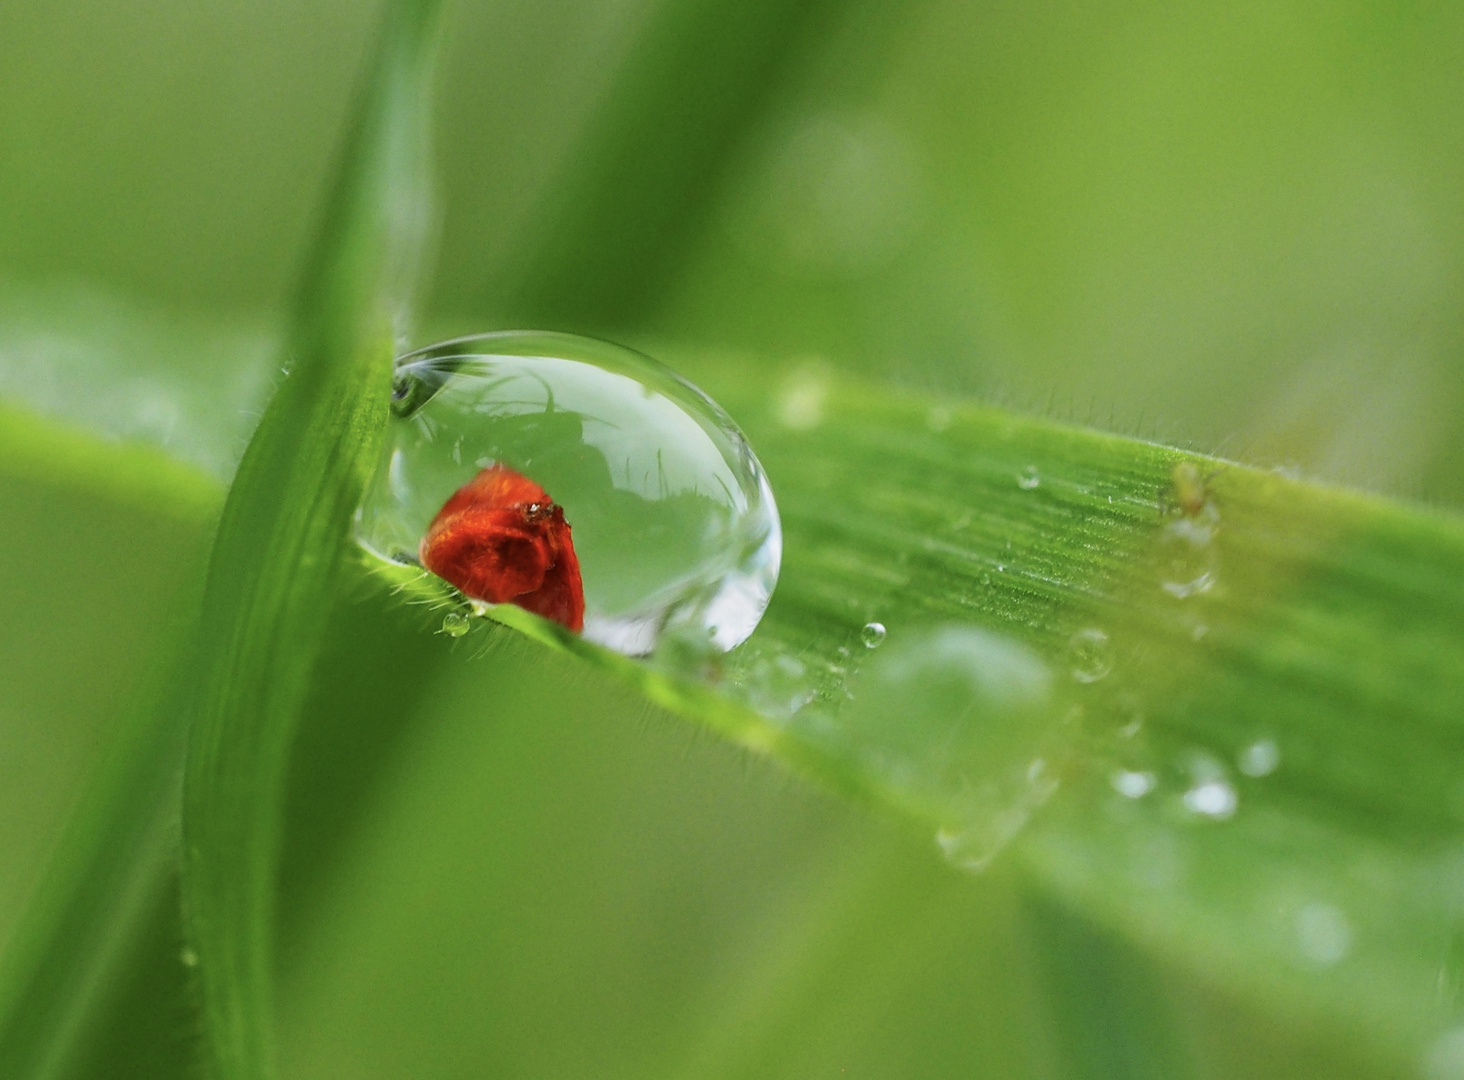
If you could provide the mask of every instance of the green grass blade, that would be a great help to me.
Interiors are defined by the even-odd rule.
[[[1455,928],[1464,905],[1458,760],[1464,757],[1464,525],[1458,519],[1136,441],[976,407],[960,408],[819,374],[817,411],[784,409],[779,395],[737,395],[758,380],[724,370],[727,387],[705,380],[749,433],[776,489],[787,535],[782,582],[758,634],[705,678],[624,661],[513,609],[498,617],[623,676],[660,701],[833,786],[920,823],[957,862],[983,866],[995,856],[1045,898],[1254,1006],[1332,1024],[1375,1059],[1411,1068],[1462,1019]],[[1038,706],[1012,712],[983,701],[981,689],[939,693],[952,670],[922,656],[950,626],[979,633],[955,670],[999,682],[1015,654],[1041,666],[1048,680]],[[1213,539],[1198,549],[1174,537],[1213,512]],[[865,622],[886,624],[889,640],[873,652],[861,642]],[[433,585],[397,575],[396,588],[430,597]]]
[[[267,1078],[273,1071],[271,1044],[275,884],[288,753],[326,624],[352,515],[376,455],[385,419],[392,350],[391,308],[416,267],[426,193],[427,85],[437,4],[406,0],[391,5],[319,243],[305,275],[288,347],[289,375],[274,397],[242,461],[223,514],[211,562],[200,637],[199,674],[201,697],[190,735],[184,797],[184,901],[202,989],[209,1064],[218,1078]]]
[[[108,751],[24,908],[0,964],[0,1075],[35,1078],[65,1075],[128,961],[134,940],[159,904],[177,903],[165,870],[177,864],[178,784],[182,754],[178,704],[171,695],[177,655],[185,649],[186,622],[178,619],[161,654],[153,658],[149,692],[119,715],[107,733]],[[202,543],[216,518],[223,492],[213,480],[150,449],[110,445],[9,409],[0,414],[0,471],[48,488],[53,510],[73,501],[90,508],[116,506],[142,518],[161,518],[176,535],[194,537],[201,571]],[[192,614],[202,583],[199,572],[185,589],[182,606]]]

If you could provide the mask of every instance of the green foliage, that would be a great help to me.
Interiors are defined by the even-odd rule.
[[[575,5],[465,19],[445,105],[449,199],[436,308],[479,329],[501,317],[745,348],[737,357],[676,343],[650,350],[702,384],[743,424],[769,471],[787,526],[783,581],[760,632],[732,657],[627,661],[510,608],[460,641],[439,633],[441,587],[345,558],[344,537],[382,412],[390,317],[420,237],[420,98],[430,5],[398,5],[280,352],[290,366],[234,481],[194,630],[219,489],[163,454],[102,443],[13,410],[0,415],[5,670],[0,1073],[21,1076],[182,1076],[199,1057],[221,1078],[268,1075],[276,1023],[282,1073],[314,1077],[516,1075],[1148,1077],[1461,1076],[1459,716],[1464,680],[1464,525],[1448,516],[892,383],[1118,396],[1120,426],[1148,406],[1192,436],[1244,429],[1275,354],[1328,357],[1297,374],[1261,444],[1394,488],[1454,491],[1447,427],[1448,260],[1419,239],[1440,233],[1451,167],[1425,125],[1323,124],[1280,184],[1255,183],[1251,169],[1298,126],[1278,101],[1321,115],[1333,65],[1348,94],[1418,117],[1447,111],[1450,14],[1375,26],[1365,12],[1178,11],[1111,34],[1107,12],[1036,14],[935,2],[832,6],[641,4],[586,32]],[[180,319],[15,288],[0,306],[5,391],[109,434],[149,438],[226,475],[270,342],[231,316]],[[76,265],[190,303],[249,307],[280,293],[291,216],[231,176],[212,216],[167,185],[214,151],[267,145],[206,94],[179,145],[122,170],[102,210],[130,224]],[[1206,92],[1180,93],[1199,53],[1220,72],[1257,67],[1241,138],[1215,139]],[[288,138],[261,151],[301,194],[336,107],[300,93]],[[15,266],[53,273],[88,223],[8,226]],[[336,43],[310,80],[354,53],[365,18],[333,12],[291,40]],[[178,923],[178,786],[184,722],[196,718],[185,817],[188,944]],[[1211,213],[1182,244],[1150,219]],[[47,186],[38,166],[0,179],[11,196]],[[151,117],[140,82],[103,109]],[[1232,199],[1259,208],[1239,235],[1222,212]],[[288,53],[228,34],[228,56]],[[1392,404],[1362,426],[1338,418],[1373,399]],[[829,353],[874,377],[853,378],[798,352]],[[1291,33],[1303,64],[1261,63]],[[1247,26],[1211,58],[1217,18]],[[480,145],[464,135],[466,110],[497,134]],[[1255,257],[1280,231],[1279,254],[1252,283]],[[156,395],[185,414],[176,426],[148,413]],[[1210,288],[1231,267],[1248,286]]]

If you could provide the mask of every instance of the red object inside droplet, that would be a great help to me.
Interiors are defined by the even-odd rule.
[[[563,511],[537,483],[500,464],[484,469],[449,498],[433,520],[418,549],[423,566],[460,589],[468,597],[492,603],[512,603],[579,633],[583,628],[584,602],[580,569]]]

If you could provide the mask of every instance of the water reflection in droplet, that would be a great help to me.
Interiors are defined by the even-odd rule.
[[[369,490],[357,522],[357,537],[367,549],[389,561],[415,561],[421,540],[448,499],[483,472],[499,465],[540,485],[569,528],[583,583],[584,635],[628,655],[649,653],[667,631],[683,625],[708,634],[714,647],[725,651],[748,637],[766,607],[781,563],[781,534],[776,507],[760,465],[733,422],[703,394],[654,361],[617,346],[561,334],[513,332],[455,340],[407,355],[398,362],[389,430],[381,470]]]

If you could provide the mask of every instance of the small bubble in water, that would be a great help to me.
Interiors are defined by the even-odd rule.
[[[1028,465],[1018,474],[1017,483],[1022,490],[1035,490],[1040,486],[1041,478],[1038,468],[1034,465]]]
[[[453,638],[459,638],[467,634],[471,627],[470,619],[465,613],[454,611],[446,614],[442,621],[441,632]]]
[[[1096,628],[1085,628],[1076,632],[1069,640],[1069,651],[1072,675],[1079,682],[1089,684],[1099,681],[1111,673],[1113,667],[1112,650],[1108,636],[1103,630]]]
[[[1238,756],[1238,768],[1245,775],[1258,778],[1273,773],[1280,763],[1280,750],[1274,740],[1267,738],[1255,741],[1243,749]]]
[[[861,640],[867,649],[876,649],[883,643],[887,635],[887,630],[883,624],[875,620],[866,624],[861,631]]]
[[[1235,814],[1238,801],[1235,790],[1221,778],[1201,781],[1184,793],[1183,802],[1186,808],[1194,813],[1217,820],[1226,820]]]
[[[781,530],[772,493],[760,465],[739,429],[714,402],[663,366],[627,349],[570,335],[507,331],[450,341],[399,357],[395,367],[390,422],[380,467],[357,517],[356,538],[363,547],[387,561],[427,565],[473,602],[514,604],[582,632],[590,640],[631,656],[653,653],[663,633],[707,631],[716,650],[724,653],[747,638],[761,618],[776,582],[781,556]],[[795,427],[817,424],[822,406],[816,371],[793,390],[789,415]]]
[[[1156,787],[1157,779],[1151,771],[1134,771],[1119,769],[1111,775],[1110,782],[1115,791],[1129,799],[1140,799]]]

